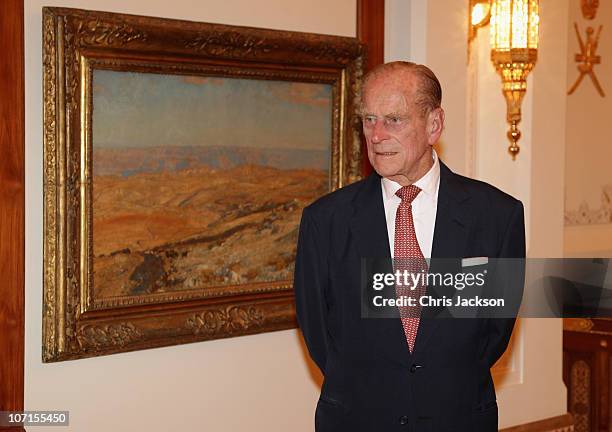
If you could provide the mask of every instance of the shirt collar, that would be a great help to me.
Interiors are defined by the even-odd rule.
[[[432,154],[433,164],[429,171],[422,177],[413,184],[420,188],[425,195],[433,197],[435,196],[440,176],[440,167],[438,157],[436,151],[432,149]],[[382,178],[382,182],[385,201],[395,197],[396,192],[402,187],[399,183],[386,178]]]

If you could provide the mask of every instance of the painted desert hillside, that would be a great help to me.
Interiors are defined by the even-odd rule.
[[[281,169],[257,164],[228,163],[222,168],[195,162],[180,169],[134,169],[134,163],[119,167],[121,158],[117,160],[117,170],[99,170],[98,152],[94,157],[93,212],[94,268],[94,297],[99,298],[194,289],[209,289],[246,283],[288,280],[292,278],[299,221],[303,207],[328,191],[328,170],[310,168]],[[120,170],[126,167],[131,170],[128,175]]]
[[[167,146],[163,147],[131,147],[104,148],[94,150],[94,175],[121,175],[126,176],[135,174],[167,171],[172,172],[203,167],[219,169],[226,169],[243,165],[256,165],[284,169],[326,169],[329,165],[329,151],[304,149],[270,148],[261,148],[230,146]]]

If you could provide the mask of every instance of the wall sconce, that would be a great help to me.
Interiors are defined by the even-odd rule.
[[[468,37],[468,45],[475,36],[478,29],[490,22],[491,61],[502,78],[502,91],[506,100],[507,108],[507,120],[510,126],[507,136],[511,144],[508,149],[514,161],[520,149],[517,143],[521,136],[518,126],[521,120],[521,105],[526,89],[526,77],[536,64],[537,56],[539,17],[539,0],[470,0],[470,23]]]
[[[490,0],[469,0],[470,2],[469,10],[468,37],[468,63],[470,59],[470,53],[471,43],[476,36],[478,29],[487,25],[490,21]]]

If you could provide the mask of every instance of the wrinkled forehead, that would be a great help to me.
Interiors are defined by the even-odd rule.
[[[404,72],[402,73],[396,72],[392,74],[387,74],[371,77],[366,83],[362,95],[362,112],[380,115],[384,115],[394,113],[409,112],[415,107],[415,96],[416,80],[413,74]]]

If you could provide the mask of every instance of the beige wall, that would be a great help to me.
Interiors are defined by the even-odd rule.
[[[28,410],[69,410],[71,425],[68,430],[83,432],[114,431],[234,431],[246,429],[253,431],[313,431],[313,414],[319,388],[309,369],[298,333],[293,330],[52,364],[41,364],[42,268],[42,121],[41,6],[64,6],[250,26],[355,36],[355,0],[313,0],[306,2],[295,0],[230,0],[205,2],[193,0],[25,0],[26,62],[26,347],[26,374],[25,405]]]
[[[481,30],[473,47],[471,62],[467,65],[467,1],[445,0],[410,0],[403,10],[408,10],[410,26],[387,28],[388,58],[398,58],[399,47],[404,58],[428,64],[439,76],[443,89],[443,106],[446,112],[446,127],[442,140],[441,153],[444,160],[453,170],[491,183],[522,200],[525,206],[528,247],[528,255],[535,257],[561,256],[563,252],[563,195],[565,130],[551,125],[563,124],[565,116],[565,99],[568,0],[541,0],[541,16],[540,51],[538,63],[528,82],[528,92],[523,104],[521,152],[516,161],[512,161],[506,150],[508,146],[505,102],[501,93],[501,81],[491,64],[487,28]],[[566,391],[562,381],[562,329],[560,319],[522,319],[517,325],[510,350],[494,369],[500,414],[500,427],[507,427],[556,416],[566,413]],[[393,4],[401,0],[386,0]],[[391,22],[398,18],[388,17]]]
[[[603,256],[612,257],[612,136],[610,132],[610,123],[612,116],[612,5],[608,2],[601,2],[594,21],[583,18],[578,2],[571,5],[567,24],[570,29],[569,42],[567,46],[567,89],[571,87],[579,76],[574,56],[581,51],[573,26],[577,23],[582,39],[586,41],[586,28],[590,26],[597,32],[599,25],[603,26],[597,49],[597,55],[601,56],[601,64],[595,66],[594,71],[607,97],[601,97],[590,78],[586,76],[573,94],[567,97],[567,111],[565,129],[567,139],[565,187],[565,254],[576,256]]]

